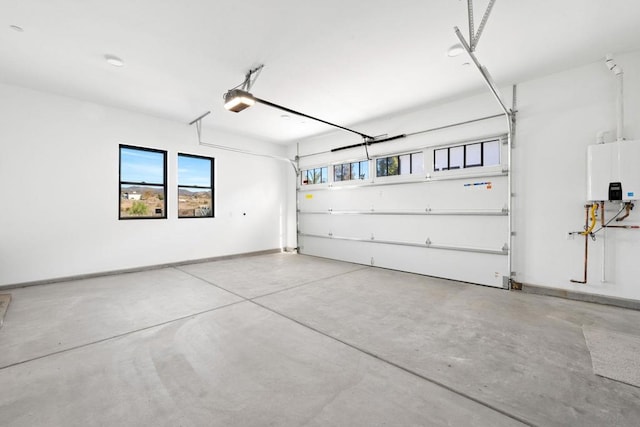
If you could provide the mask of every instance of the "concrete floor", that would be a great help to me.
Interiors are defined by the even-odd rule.
[[[582,330],[584,325],[637,336],[640,312],[598,305],[488,288],[299,255],[273,254],[11,290],[13,298],[0,333],[0,426],[150,425],[161,426],[410,426],[492,426],[527,425],[550,426],[638,426],[640,422],[640,389],[594,375]]]

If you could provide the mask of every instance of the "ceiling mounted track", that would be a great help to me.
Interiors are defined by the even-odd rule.
[[[492,77],[486,67],[481,65],[474,53],[485,26],[492,10],[495,0],[490,0],[479,27],[477,33],[474,30],[474,21],[473,0],[467,0],[468,13],[469,33],[470,42],[467,42],[458,27],[454,27],[455,33],[464,49],[472,60],[474,64],[478,69],[489,88],[499,104],[504,113],[508,119],[509,134],[512,130],[511,116],[513,111],[508,109],[499,92]]]
[[[477,45],[481,35],[485,27],[490,14],[494,4],[496,0],[490,0],[486,10],[484,14],[479,27],[476,33],[474,35],[474,21],[473,0],[467,0],[468,6],[469,37],[469,45],[470,51],[474,52]]]
[[[239,112],[250,107],[256,103],[260,103],[267,106],[329,125],[358,135],[367,140],[373,140],[374,137],[357,131],[292,109],[257,97],[250,93],[250,91],[264,65],[261,65],[247,72],[244,82],[237,86],[227,91],[223,96],[225,103],[224,105],[227,110],[234,112]]]

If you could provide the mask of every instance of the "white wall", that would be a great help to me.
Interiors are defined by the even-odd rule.
[[[609,141],[615,138],[615,80],[605,66],[603,61],[519,84],[517,89],[518,109],[515,145],[512,165],[515,195],[513,216],[515,236],[513,242],[513,268],[516,280],[527,284],[640,300],[640,262],[640,230],[608,230],[607,242],[606,282],[601,283],[602,235],[590,245],[589,282],[585,285],[571,283],[570,279],[582,279],[583,238],[567,239],[568,232],[582,229],[584,222],[584,208],[586,193],[586,146],[596,142],[596,133],[605,130],[610,130]],[[499,113],[499,108],[488,92],[483,94],[428,107],[389,118],[375,120],[352,127],[362,132],[375,135],[385,133],[392,135],[412,132]],[[371,147],[371,155],[457,141],[506,131],[504,119],[493,119],[468,125],[443,130]],[[640,52],[616,55],[616,61],[625,69],[625,135],[628,140],[640,138]],[[340,131],[299,142],[301,155],[326,151],[332,148],[360,142],[357,136]],[[300,159],[302,168],[362,158],[364,153],[361,148]],[[624,223],[639,224],[640,211],[639,205]],[[511,91],[506,87],[503,92],[507,105],[511,104]],[[295,155],[295,146],[291,146],[290,153]]]
[[[582,280],[584,243],[583,238],[567,239],[567,231],[583,229],[584,223],[584,207],[586,196],[586,153],[588,145],[596,143],[596,134],[601,131],[610,131],[607,141],[615,140],[615,105],[616,94],[614,77],[605,66],[602,61],[519,85],[519,119],[514,157],[517,244],[516,259],[517,280],[526,283],[582,292],[640,300],[640,230],[607,230],[607,255],[605,283],[601,283],[603,235],[598,233],[596,243],[591,242],[589,247],[588,284],[571,284],[570,279]],[[614,56],[624,70],[625,104],[625,138],[640,140],[640,52]],[[623,224],[639,224],[640,216],[637,207]],[[617,207],[607,207],[607,216],[617,212]]]
[[[291,246],[295,246],[295,197],[292,168],[284,162],[198,147],[194,129],[187,125],[15,87],[0,84],[0,182],[2,206],[0,210],[0,285],[9,284]],[[586,184],[586,148],[601,130],[610,130],[609,142],[615,134],[615,80],[601,61],[589,65],[518,84],[518,120],[513,158],[514,192],[514,267],[517,282],[639,300],[640,230],[609,230],[607,240],[606,282],[601,283],[602,235],[590,245],[589,284],[573,284],[568,280],[582,278],[583,241],[579,237],[568,241],[566,232],[583,227]],[[168,220],[118,221],[118,147],[122,143],[169,150],[168,197]],[[216,219],[176,219],[175,156],[177,151],[216,157]],[[367,134],[408,133],[501,112],[488,92],[475,96],[353,126]],[[372,147],[371,155],[457,141],[504,132],[506,125],[501,118],[425,134]],[[625,72],[625,138],[640,139],[640,52],[615,55]],[[302,141],[299,148],[302,155],[360,142],[357,136],[341,131]],[[281,155],[281,147],[205,129],[203,140]],[[327,164],[364,156],[360,148],[301,160],[302,167],[315,165],[311,161]],[[640,205],[625,223],[640,224]],[[506,101],[512,100],[509,89],[503,89]],[[289,156],[295,155],[295,145],[289,147]]]
[[[266,158],[249,156],[200,146],[193,126],[12,86],[0,85],[0,184],[1,188],[0,229],[0,285],[12,284],[264,250],[282,248],[286,218],[286,186],[293,181],[293,169],[284,162]],[[168,150],[168,218],[160,220],[118,220],[118,157],[119,143]],[[177,219],[176,156],[178,152],[216,157],[215,188],[216,218]],[[282,156],[284,147],[213,131],[204,128],[203,140],[210,143],[232,146]]]

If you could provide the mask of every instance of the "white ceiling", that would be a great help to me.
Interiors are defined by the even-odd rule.
[[[0,81],[180,121],[186,123],[208,110],[212,111],[204,125],[282,143],[325,132],[331,129],[326,125],[293,117],[285,119],[280,111],[259,105],[237,114],[222,109],[222,93],[242,82],[246,70],[260,64],[266,64],[252,91],[253,95],[323,119],[368,133],[357,126],[359,122],[482,90],[484,85],[476,68],[461,65],[467,57],[447,58],[446,49],[458,41],[452,28],[458,25],[468,39],[467,2],[459,0],[233,0],[0,0]],[[497,0],[475,53],[501,87],[602,59],[607,52],[617,53],[640,49],[640,0]],[[121,69],[106,64],[104,54],[115,54],[127,62]],[[475,0],[476,29],[489,0]],[[10,29],[10,25],[23,27],[23,33]]]

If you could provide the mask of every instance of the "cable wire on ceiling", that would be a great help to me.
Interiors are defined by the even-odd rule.
[[[223,96],[225,103],[225,108],[236,113],[240,112],[258,102],[267,106],[316,121],[350,132],[354,133],[366,139],[373,139],[372,136],[354,130],[301,112],[257,97],[249,92],[264,66],[264,64],[252,69],[246,73],[244,81],[242,83],[227,91]]]

